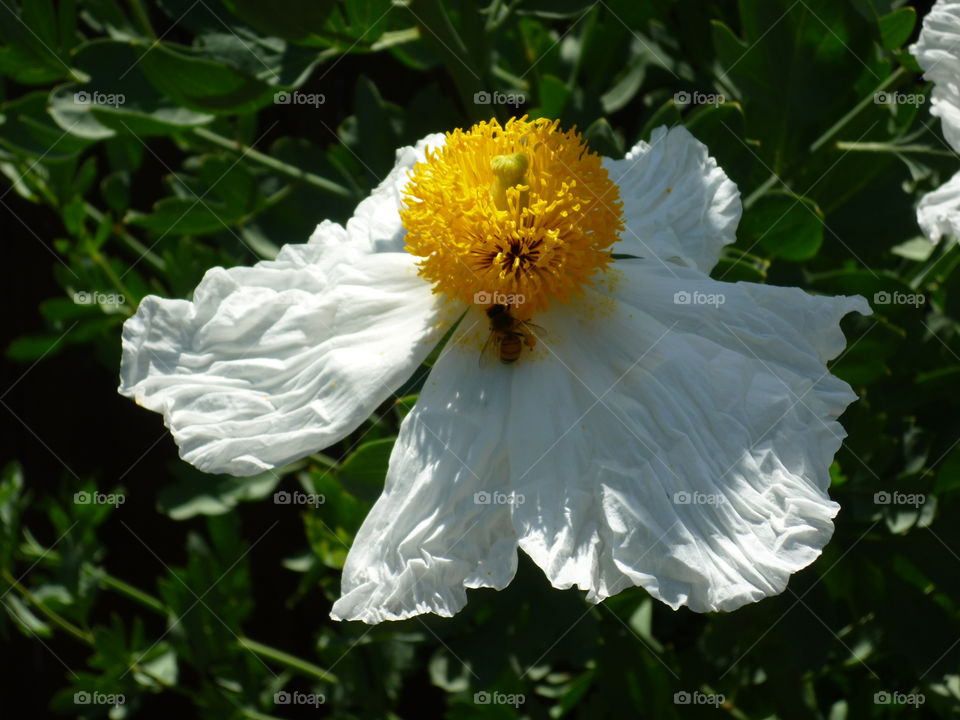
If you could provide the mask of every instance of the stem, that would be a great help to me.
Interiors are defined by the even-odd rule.
[[[353,193],[344,186],[315,174],[295,167],[269,156],[238,141],[234,141],[202,127],[192,129],[192,133],[196,136],[221,147],[241,154],[245,158],[261,164],[275,171],[297,180],[305,182],[319,189],[339,197],[348,198],[353,198]]]
[[[751,208],[755,202],[768,192],[772,187],[781,181],[780,177],[775,173],[769,176],[766,180],[744,199],[743,204],[745,209]]]
[[[416,18],[418,25],[422,25],[426,31],[420,35],[442,56],[447,70],[452,76],[464,106],[468,114],[478,119],[487,114],[487,106],[477,106],[473,99],[476,92],[485,90],[484,81],[473,62],[473,58],[469,49],[452,23],[441,0],[414,0],[407,8]]]
[[[161,601],[118,578],[108,574],[108,573],[100,571],[98,575],[101,584],[105,589],[112,590],[121,594],[151,610],[159,614],[169,614],[169,610],[165,607]]]
[[[237,638],[237,645],[261,657],[272,660],[300,674],[330,682],[337,682],[336,677],[319,666],[280,650],[243,636]],[[100,569],[98,576],[102,586],[107,589],[113,590],[159,614],[168,615],[174,615],[173,611],[165,606],[160,600],[117,578],[105,572]]]
[[[152,39],[157,37],[150,21],[148,13],[140,0],[129,0],[129,4],[131,8],[131,12],[145,34]]]
[[[4,579],[39,611],[53,623],[79,640],[89,645],[93,645],[93,636],[70,622],[48,607],[33,595],[29,590],[19,583],[7,569],[3,569],[2,575]]]
[[[112,232],[119,238],[133,251],[157,269],[163,273],[166,269],[166,264],[164,260],[153,252],[146,246],[125,230],[119,223],[115,223],[112,228]],[[85,205],[86,212],[92,219],[98,223],[102,222],[104,215],[101,211],[88,202]]]
[[[335,468],[339,466],[339,462],[335,459],[323,453],[318,452],[310,455],[310,459],[313,460],[322,465],[329,468]]]
[[[2,572],[3,577],[27,600],[40,612],[58,626],[83,643],[91,647],[95,647],[95,641],[92,633],[86,632],[77,627],[49,608],[24,587],[8,572],[5,568]],[[201,697],[192,690],[171,684],[138,663],[131,663],[130,669],[150,678],[153,682],[167,690],[173,691],[192,699],[197,703],[201,703]],[[254,720],[282,720],[274,716],[265,714],[246,708],[238,708],[243,715]],[[327,675],[329,679],[333,680],[333,676]]]
[[[944,150],[939,150],[921,145],[898,145],[893,143],[873,142],[855,142],[839,141],[835,143],[835,148],[839,150],[859,152],[891,153],[896,154],[922,154],[949,157],[955,157],[954,153]]]
[[[278,649],[245,637],[240,637],[237,641],[238,646],[265,658],[272,660],[302,674],[330,682],[337,682],[335,676],[316,665]],[[103,587],[117,592],[159,614],[168,615],[174,615],[173,611],[165,606],[160,600],[98,568],[97,575]]]
[[[952,255],[953,251],[958,244],[947,239],[941,239],[939,246],[932,252],[909,285],[914,289],[920,289],[930,274],[940,263],[944,259]]]
[[[314,664],[285,652],[258,642],[242,635],[238,640],[239,646],[260,656],[274,661],[304,675],[312,676],[325,682],[335,683],[339,681],[335,675]]]
[[[809,149],[811,154],[820,149],[832,139],[864,109],[874,103],[875,94],[883,91],[896,82],[905,75],[906,71],[903,67],[899,67],[874,89],[874,91],[863,98],[849,111],[812,143]],[[745,198],[743,202],[744,207],[748,209],[773,186],[780,182],[782,177],[789,174],[789,170],[780,174],[773,174]]]
[[[241,635],[237,640],[238,647],[254,653],[261,657],[271,660],[299,674],[333,683],[338,682],[336,676],[319,666],[281,650]],[[117,592],[158,614],[172,617],[175,613],[160,600],[128,583],[111,575],[101,568],[88,570],[94,574],[103,588]],[[41,551],[31,550],[27,555],[32,559],[44,562],[49,565],[59,565],[63,559],[56,551],[50,550]],[[5,569],[3,575],[10,578],[12,584],[17,583]]]
[[[8,570],[4,569],[1,574],[14,588],[40,612],[58,626],[80,641],[89,646],[95,648],[95,640],[93,634],[80,629],[49,608],[41,601],[36,598],[28,589],[24,587],[10,574]],[[193,691],[169,683],[138,663],[132,663],[129,668],[147,677],[165,689],[173,691],[190,698],[196,702],[200,702],[202,698]],[[247,715],[252,718],[258,717],[273,720],[278,719],[263,715]]]
[[[906,74],[906,70],[902,67],[900,67],[892,73],[869,94],[865,97],[846,114],[814,142],[810,147],[811,153],[816,151],[831,139],[857,115],[865,108],[874,103],[876,93],[881,92],[897,81]]]
[[[580,35],[580,42],[586,44],[590,42],[590,36],[597,23],[598,13],[591,12],[596,5],[592,5],[580,15],[574,23],[574,25],[578,25],[589,12],[590,16]],[[567,83],[570,88],[575,87],[577,78],[580,73],[583,59],[587,53],[582,52],[578,52],[567,79]]]
[[[98,250],[92,250],[89,254],[92,260],[101,268],[118,292],[124,296],[125,300],[129,299],[131,301],[135,297],[116,274],[108,262]],[[129,302],[123,304],[130,309],[134,306]],[[133,313],[131,311],[128,315]]]

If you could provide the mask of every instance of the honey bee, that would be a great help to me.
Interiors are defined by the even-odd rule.
[[[501,363],[506,364],[511,364],[517,361],[522,353],[524,344],[532,350],[536,344],[536,338],[530,329],[543,330],[539,326],[518,319],[511,314],[509,305],[494,304],[487,308],[486,313],[490,321],[490,334],[481,352],[481,365],[485,365],[491,356],[498,356]]]

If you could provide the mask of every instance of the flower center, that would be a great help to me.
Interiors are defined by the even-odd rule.
[[[434,291],[467,303],[507,305],[525,319],[547,308],[551,300],[570,301],[597,272],[605,270],[611,259],[610,249],[622,230],[621,207],[617,186],[610,180],[598,154],[590,152],[575,129],[561,133],[557,122],[545,119],[531,120],[511,118],[503,127],[495,120],[447,134],[444,147],[428,151],[426,160],[413,168],[400,216],[407,231],[406,250],[421,259],[419,273],[434,285]]]

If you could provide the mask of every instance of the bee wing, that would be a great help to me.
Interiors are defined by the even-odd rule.
[[[486,368],[499,359],[499,346],[502,338],[496,332],[491,332],[481,351],[479,359],[479,367]]]

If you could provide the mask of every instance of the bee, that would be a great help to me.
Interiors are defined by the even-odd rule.
[[[500,304],[495,304],[486,309],[486,313],[490,321],[490,334],[481,352],[481,365],[484,365],[491,355],[497,355],[502,364],[511,364],[517,361],[522,353],[524,344],[532,350],[536,344],[536,339],[530,328],[542,330],[539,326],[518,319],[511,314],[509,306]]]

